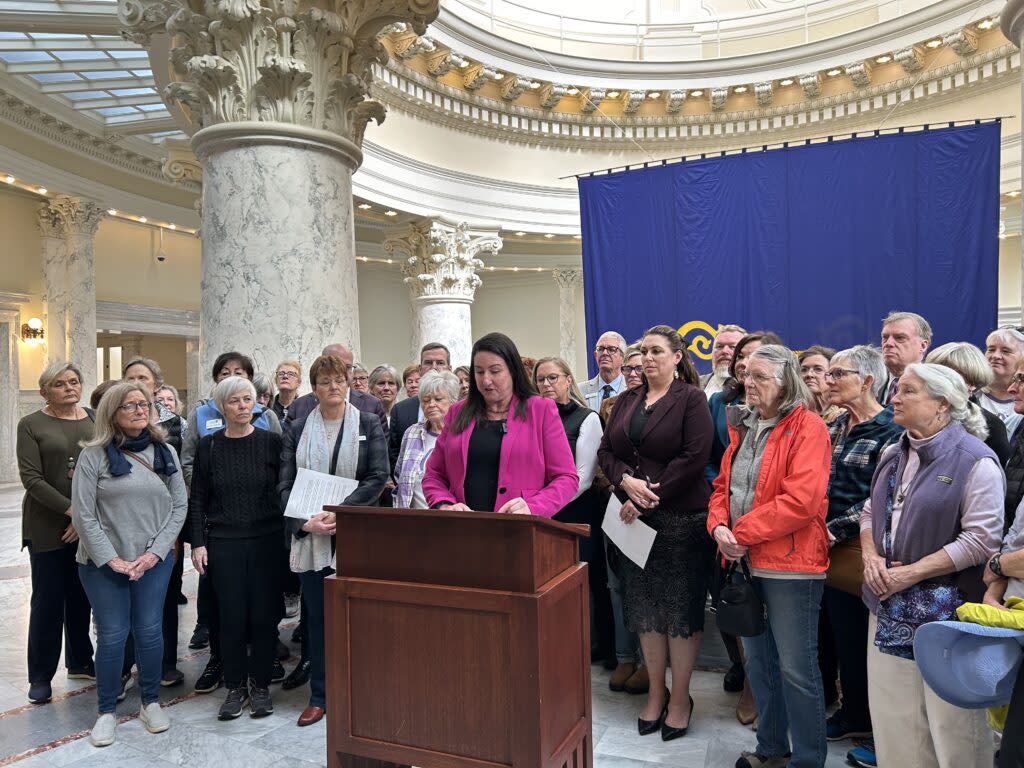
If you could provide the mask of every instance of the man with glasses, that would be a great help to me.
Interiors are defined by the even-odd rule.
[[[881,346],[885,365],[890,375],[881,404],[888,405],[896,390],[899,378],[908,365],[923,362],[924,358],[932,339],[932,329],[926,319],[914,312],[892,312],[882,321]]]
[[[729,376],[729,369],[737,343],[747,333],[745,329],[738,325],[728,324],[719,327],[712,346],[712,373],[702,375],[700,379],[701,385],[706,396],[709,400],[713,394],[722,390],[723,385]]]
[[[278,364],[275,372],[274,381],[278,390],[271,403],[271,408],[282,423],[286,421],[289,407],[296,400],[298,390],[302,382],[300,364],[293,360],[286,360]]]
[[[599,337],[593,353],[598,366],[598,375],[580,384],[580,390],[587,402],[588,408],[599,413],[601,402],[625,390],[625,380],[621,371],[624,361],[626,342],[622,335],[614,331],[606,331]]]
[[[397,470],[396,465],[401,446],[402,439],[407,429],[414,424],[422,421],[424,417],[418,397],[409,397],[393,406],[391,414],[391,426],[389,436],[389,451],[390,465],[393,472]],[[420,352],[419,369],[421,377],[431,371],[451,371],[449,350],[445,345],[438,342],[429,342],[423,346]]]

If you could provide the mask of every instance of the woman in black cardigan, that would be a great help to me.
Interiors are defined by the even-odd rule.
[[[319,404],[309,415],[290,423],[284,437],[279,488],[283,508],[287,504],[299,467],[359,481],[358,488],[338,503],[351,506],[371,506],[377,503],[389,474],[387,442],[377,413],[363,413],[348,403],[348,365],[337,356],[319,356],[311,366],[309,378]],[[288,525],[293,537],[291,548],[291,568],[299,574],[303,597],[303,660],[310,660],[310,703],[297,720],[300,727],[319,722],[325,712],[324,611],[324,580],[333,570],[335,514],[321,511],[307,521],[289,518]]]

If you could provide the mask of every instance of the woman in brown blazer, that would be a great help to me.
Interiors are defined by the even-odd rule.
[[[647,702],[637,720],[641,736],[660,730],[665,741],[685,735],[691,719],[693,702],[689,695],[689,684],[703,629],[708,576],[714,556],[714,545],[705,528],[710,487],[702,478],[711,448],[713,427],[706,399],[698,386],[698,375],[676,330],[661,324],[647,331],[641,345],[645,382],[639,387],[621,393],[613,409],[598,452],[599,464],[622,504],[621,517],[629,525],[639,517],[658,532],[645,569],[626,561],[624,605],[628,629],[638,632],[651,683]],[[667,664],[672,668],[673,691],[671,697],[664,683]]]

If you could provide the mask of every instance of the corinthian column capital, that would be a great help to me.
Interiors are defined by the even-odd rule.
[[[106,211],[96,203],[65,195],[59,195],[42,203],[37,212],[38,226],[45,237],[63,238],[72,235],[80,235],[93,236]]]
[[[420,35],[438,14],[438,0],[199,0],[118,0],[118,17],[126,37],[147,47],[153,35],[169,34],[172,40],[170,57],[173,81],[164,89],[163,98],[180,102],[197,130],[226,122],[271,122],[293,124],[338,134],[360,147],[367,121],[382,122],[386,111],[381,103],[367,99],[373,62],[387,62],[387,53],[376,36],[385,25],[405,21]]]

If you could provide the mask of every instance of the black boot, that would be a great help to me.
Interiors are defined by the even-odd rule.
[[[283,690],[291,690],[302,686],[309,682],[311,671],[311,662],[305,659],[300,659],[300,661],[287,677],[282,684]]]

